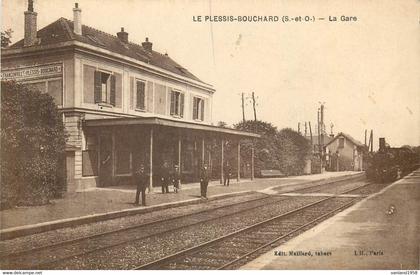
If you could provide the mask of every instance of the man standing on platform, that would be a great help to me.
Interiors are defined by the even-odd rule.
[[[134,176],[134,180],[137,185],[137,189],[136,194],[135,204],[139,205],[139,199],[140,193],[141,191],[142,201],[142,205],[145,206],[146,206],[146,196],[145,191],[147,186],[148,178],[147,174],[145,172],[144,165],[142,164],[140,164],[136,172],[135,170]]]
[[[227,186],[225,185],[229,186],[231,174],[231,168],[229,164],[229,162],[226,162],[223,168],[224,172],[223,170],[224,176],[224,185]]]
[[[179,166],[177,165],[174,166],[174,171],[172,177],[172,181],[175,194],[176,192],[177,194],[180,187],[180,175]]]
[[[203,199],[207,199],[207,190],[209,179],[207,165],[204,164],[200,172],[200,184],[201,198]]]
[[[165,161],[161,170],[161,175],[162,191],[163,195],[166,191],[166,193],[169,193],[169,186],[170,178],[170,174],[167,161],[166,163]]]

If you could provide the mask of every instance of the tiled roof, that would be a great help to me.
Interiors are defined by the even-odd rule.
[[[82,35],[78,35],[73,32],[73,21],[63,18],[59,18],[59,19],[36,32],[39,39],[39,45],[47,45],[74,40],[105,49],[143,62],[147,63],[176,74],[185,77],[204,83],[185,68],[180,65],[167,55],[154,51],[147,51],[140,45],[131,42],[127,43],[123,43],[118,37],[85,25],[82,25]],[[19,48],[23,47],[23,39],[10,46],[10,48]]]
[[[329,143],[332,139],[329,135],[324,135],[324,144]],[[312,136],[313,145],[317,145],[318,143],[318,136],[316,135],[314,136]],[[310,136],[306,136],[305,138],[309,140],[309,141],[311,140]]]
[[[341,132],[339,133],[332,139],[326,144],[326,146],[333,142],[335,140],[340,136],[342,136],[347,139],[354,144],[359,147],[365,147],[365,145],[358,141],[348,134],[346,134]]]

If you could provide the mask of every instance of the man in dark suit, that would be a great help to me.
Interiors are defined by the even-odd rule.
[[[175,164],[174,169],[172,176],[172,182],[175,194],[176,193],[178,193],[178,191],[180,188],[180,181],[181,179],[180,175],[179,166]]]
[[[200,184],[201,198],[203,199],[207,199],[207,189],[209,181],[209,177],[208,172],[207,165],[203,165],[200,172]]]
[[[147,181],[148,177],[146,173],[145,172],[144,165],[142,164],[140,164],[138,169],[135,171],[134,176],[134,181],[135,181],[137,185],[137,189],[136,194],[135,204],[139,204],[139,198],[141,192],[142,200],[142,205],[145,206],[146,206],[146,196],[145,192],[147,185]]]
[[[166,191],[166,193],[170,193],[169,192],[170,174],[167,161],[166,163],[165,161],[161,170],[161,175],[162,191],[163,195]]]
[[[223,168],[224,176],[224,185],[227,186],[225,185],[229,186],[231,174],[231,165],[230,167],[229,162],[226,162]]]

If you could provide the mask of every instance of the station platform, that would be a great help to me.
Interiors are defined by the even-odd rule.
[[[420,168],[404,178],[392,184],[333,217],[321,223],[293,239],[259,257],[245,265],[241,269],[291,270],[316,269],[314,270],[326,269],[381,270],[420,269]],[[280,251],[285,252],[286,256],[278,256]]]
[[[48,205],[28,207],[21,207],[0,211],[0,237],[19,231],[21,236],[59,228],[104,220],[119,217],[126,215],[138,214],[184,205],[194,204],[203,202],[200,198],[200,188],[199,183],[183,184],[179,193],[174,193],[170,186],[170,193],[162,194],[160,187],[155,187],[153,192],[146,195],[147,207],[134,205],[136,191],[134,186],[124,186],[105,188],[96,188],[83,192],[66,194],[63,199],[54,200]],[[287,187],[293,185],[306,184],[323,180],[345,178],[359,175],[363,172],[344,171],[346,172],[326,172],[322,174],[307,175],[283,178],[260,179],[251,180],[243,179],[239,182],[234,179],[230,181],[230,186],[225,186],[216,181],[210,182],[207,193],[209,200],[220,199],[231,196],[235,196],[281,186]]]

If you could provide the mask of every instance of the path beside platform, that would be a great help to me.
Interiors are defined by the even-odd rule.
[[[44,223],[54,223],[62,221],[78,219],[84,217],[94,217],[100,215],[105,215],[123,211],[141,210],[145,208],[154,208],[165,204],[170,207],[175,207],[178,203],[189,204],[200,202],[200,192],[198,183],[193,183],[189,184],[184,184],[181,191],[176,194],[172,192],[172,187],[170,187],[171,194],[160,194],[160,187],[156,187],[153,194],[147,194],[147,207],[140,207],[133,204],[135,197],[135,190],[134,186],[129,187],[97,188],[83,192],[66,194],[63,199],[54,200],[51,204],[42,206],[28,207],[21,207],[0,211],[1,229],[0,234],[11,230],[33,226]],[[360,174],[360,172],[347,172],[328,172],[321,174],[308,175],[284,178],[268,179],[242,180],[240,183],[233,179],[229,187],[221,185],[218,181],[210,182],[208,189],[208,198],[212,198],[238,194],[250,191],[262,190],[270,187],[287,186],[306,183],[319,180],[344,177]]]
[[[384,189],[379,193],[371,196],[309,230],[242,267],[242,269],[332,269],[400,269],[411,270],[420,269],[420,168],[410,175],[396,182]],[[289,256],[290,251],[300,253],[311,252],[314,256]],[[287,256],[275,256],[276,251],[284,251]],[[316,251],[331,255],[319,256],[314,255]]]

